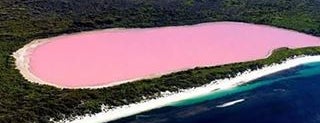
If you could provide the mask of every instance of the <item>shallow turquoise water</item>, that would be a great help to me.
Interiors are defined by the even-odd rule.
[[[308,67],[312,67],[310,68],[301,70],[297,72],[297,74],[285,77],[278,78],[272,79],[258,79],[250,83],[245,84],[241,86],[236,87],[225,90],[221,90],[215,91],[211,93],[197,97],[192,98],[190,99],[184,100],[170,104],[170,106],[180,106],[189,105],[202,102],[208,100],[212,100],[218,98],[225,97],[223,96],[231,95],[237,93],[251,90],[262,86],[271,84],[275,82],[284,80],[289,79],[293,79],[299,77],[305,77],[319,74],[320,71],[319,72],[316,70],[320,70],[320,61],[318,64],[318,62],[316,63],[305,64],[304,66]]]

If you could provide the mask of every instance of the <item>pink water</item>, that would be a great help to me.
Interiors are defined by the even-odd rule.
[[[292,48],[312,46],[320,46],[320,39],[312,36],[292,31],[266,26],[232,22],[219,22],[217,23],[209,23],[191,26],[168,27],[160,28],[138,29],[108,30],[96,31],[56,37],[50,38],[51,42],[38,47],[31,53],[30,60],[31,72],[43,80],[64,87],[79,87],[115,84],[120,81],[127,80],[161,74],[184,69],[193,68],[196,66],[218,65],[253,60],[266,57],[271,50],[282,47],[288,47]]]

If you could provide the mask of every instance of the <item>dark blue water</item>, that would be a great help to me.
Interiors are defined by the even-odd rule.
[[[248,84],[227,90],[223,90],[211,93],[203,96],[181,101],[162,108],[153,110],[129,117],[118,120],[113,122],[125,122],[140,123],[144,122],[153,123],[320,123],[320,63],[313,63],[304,65],[264,77]],[[217,107],[217,106],[225,103],[234,101],[240,99],[244,99],[244,101],[227,107]]]

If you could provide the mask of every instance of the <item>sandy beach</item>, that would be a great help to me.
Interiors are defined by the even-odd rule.
[[[77,117],[71,121],[67,120],[59,121],[61,122],[84,123],[90,122],[94,123],[98,123],[110,121],[125,117],[146,111],[153,109],[162,107],[172,103],[186,99],[203,95],[211,92],[214,90],[223,89],[227,89],[238,86],[242,84],[247,83],[251,81],[270,74],[284,70],[304,64],[309,63],[316,62],[320,62],[320,56],[300,56],[293,58],[289,59],[279,64],[275,64],[268,66],[266,66],[260,69],[252,71],[247,71],[243,73],[239,73],[239,75],[233,78],[222,79],[213,81],[209,84],[200,87],[184,90],[182,90],[178,93],[172,93],[164,92],[162,97],[156,99],[143,101],[139,103],[118,107],[111,109],[105,109],[104,106],[100,107],[106,111],[89,116],[91,115]]]

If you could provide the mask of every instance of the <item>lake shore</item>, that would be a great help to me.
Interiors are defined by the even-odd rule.
[[[29,43],[12,54],[12,55],[15,59],[16,70],[17,69],[18,69],[23,77],[30,82],[52,86],[60,88],[69,88],[71,87],[66,87],[55,84],[45,81],[33,74],[30,70],[30,60],[29,56],[36,47],[43,45],[47,43],[50,43],[51,41],[47,39],[37,39],[39,40],[35,40]],[[90,89],[94,89],[108,87],[114,86],[130,82],[132,82],[144,79],[150,79],[160,77],[164,75],[169,75],[167,74],[175,73],[181,71],[195,69],[193,68],[199,67],[199,66],[195,66],[192,68],[188,68],[172,71],[171,71],[164,73],[146,76],[144,77],[127,80],[122,81],[118,81],[107,85],[78,87],[74,87],[70,89],[80,89],[85,88],[85,89],[89,88]],[[263,58],[267,58],[272,55],[273,51],[269,51],[269,53]],[[202,67],[210,67],[213,65],[204,65],[206,66],[201,66]],[[252,59],[252,61],[257,60],[259,59]],[[119,29],[114,29],[117,30]]]
[[[141,28],[131,29],[117,28],[84,32],[59,36],[45,39],[34,40],[17,51],[12,55],[15,59],[16,68],[19,70],[23,77],[31,82],[49,85],[61,88],[68,88],[72,89],[85,88],[93,89],[113,86],[144,79],[150,79],[159,77],[181,71],[193,69],[197,67],[209,67],[241,62],[252,61],[266,58],[271,55],[272,51],[282,47],[299,48],[319,45],[319,38],[301,34],[290,30],[286,30],[265,25],[255,25],[247,23],[235,22],[212,22],[193,25],[170,27],[158,27],[147,29]],[[253,29],[259,30],[262,32],[270,31],[280,38],[273,39],[266,33],[260,35],[266,37],[265,41],[259,38],[250,39],[241,39],[245,42],[240,43],[233,39],[222,37],[227,42],[221,41],[217,38],[213,43],[209,39],[212,31],[217,33],[228,34],[230,30],[224,30],[227,24],[227,29],[241,29],[248,26]],[[172,44],[172,40],[162,41],[148,44],[150,37],[144,37],[145,42],[134,42],[134,40],[127,42],[123,42],[122,35],[126,34],[131,35],[136,33],[140,35],[149,34],[167,33],[168,30],[177,33],[178,36],[172,39],[179,39],[180,43]],[[119,44],[130,44],[126,45],[119,45],[115,43],[108,44],[102,43],[106,46],[111,45],[108,47],[100,47],[99,52],[93,52],[87,53],[87,51],[96,50],[100,45],[94,45],[90,47],[81,47],[88,45],[87,41],[79,41],[82,36],[91,38],[95,35],[109,35],[105,38],[119,37],[119,40],[111,40],[108,42],[122,42]],[[181,29],[185,31],[190,30],[200,34],[199,30],[203,29],[206,33],[210,32],[210,35],[203,36],[205,41],[203,45],[197,40],[193,40],[187,41],[193,43],[187,44],[184,40],[185,33],[180,33]],[[61,44],[50,47],[43,48],[41,50],[52,49],[45,53],[40,52],[35,59],[33,55],[37,48],[57,42],[61,41],[69,43],[67,46]],[[292,39],[282,39],[284,34],[289,34],[284,37],[292,37]],[[73,45],[78,45],[82,48],[74,48]],[[109,51],[104,49],[118,47]],[[123,47],[127,48],[128,51],[123,52]],[[91,55],[81,56],[81,54],[95,54]],[[153,53],[145,53],[146,49]],[[74,60],[70,57],[75,57],[79,60]],[[75,52],[65,56],[68,52]],[[153,48],[142,49],[148,46]],[[62,48],[66,50],[61,53]],[[238,45],[236,48],[231,45]],[[238,35],[238,39],[243,35]],[[284,40],[279,43],[279,39]],[[221,55],[222,51],[226,55]],[[71,46],[69,41],[73,42]],[[160,46],[163,43],[167,45]],[[185,47],[180,50],[179,47]],[[107,58],[97,57],[103,56]]]
[[[143,102],[113,108],[108,110],[108,106],[102,106],[103,112],[91,115],[83,116],[74,118],[71,122],[70,120],[64,120],[59,122],[63,122],[84,123],[89,122],[106,122],[111,121],[125,117],[140,113],[146,111],[166,106],[171,103],[172,103],[190,98],[200,96],[211,92],[217,90],[223,89],[227,89],[241,85],[262,77],[268,75],[281,71],[288,69],[304,64],[315,62],[320,62],[320,56],[318,55],[316,56],[299,56],[288,59],[279,64],[274,64],[264,67],[260,69],[251,71],[251,70],[241,73],[239,73],[236,77],[216,80],[213,81],[209,84],[204,85],[200,87],[182,90],[177,93],[163,92],[161,97],[156,99],[141,101]]]
[[[41,79],[35,75],[30,71],[30,61],[29,56],[35,48],[42,45],[50,42],[50,40],[43,39],[40,39],[32,41],[21,48],[12,54],[12,58],[13,56],[15,59],[16,70],[17,69],[18,69],[23,77],[27,80],[31,82],[36,82],[40,84],[44,84],[54,86],[59,87],[59,86],[45,81]]]

